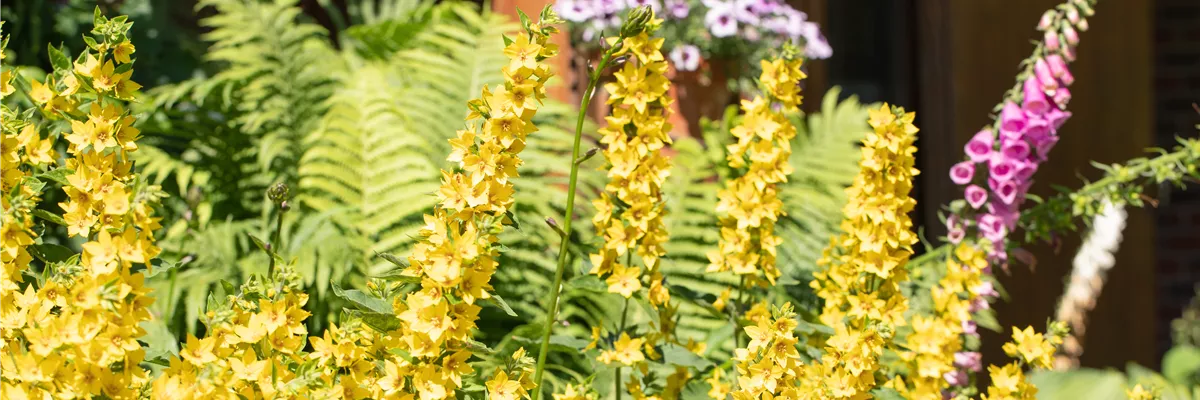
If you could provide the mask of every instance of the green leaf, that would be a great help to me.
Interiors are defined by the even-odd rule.
[[[496,294],[492,294],[491,297],[485,300],[486,301],[495,305],[502,309],[507,315],[514,317],[518,316],[507,303],[502,297]]]
[[[93,22],[94,28],[98,28],[106,23],[107,19],[103,15],[98,5],[94,10]]]
[[[408,268],[410,264],[408,261],[397,257],[395,255],[388,253],[378,253],[377,256],[397,266],[404,268]]]
[[[710,361],[690,351],[687,348],[671,343],[662,346],[662,353],[664,357],[664,361],[670,364],[686,367],[692,367],[698,370],[703,370],[714,364]]]
[[[530,26],[530,18],[523,11],[518,8],[517,11],[519,18],[522,27],[528,30]]]
[[[1172,348],[1165,354],[1162,364],[1162,372],[1165,377],[1173,383],[1180,384],[1187,384],[1191,382],[1191,377],[1195,376],[1200,370],[1200,348],[1189,345],[1179,345]]]
[[[71,60],[63,53],[61,43],[59,48],[56,48],[48,43],[47,48],[51,65],[55,70],[66,71],[71,71]]]
[[[906,400],[899,392],[894,389],[888,388],[877,388],[871,392],[874,398],[880,400]]]
[[[34,246],[40,255],[48,262],[65,262],[77,253],[68,248],[60,245],[48,243],[43,243]]]
[[[401,326],[400,320],[389,312],[388,314],[373,312],[368,312],[357,310],[349,310],[348,313],[352,316],[359,318],[365,324],[379,332],[388,332],[397,329]]]
[[[514,41],[506,35],[501,34],[503,42],[506,47],[512,44]]]
[[[47,211],[42,209],[36,209],[31,212],[35,216],[45,220],[62,226],[66,226],[68,225],[62,217],[56,214]]]
[[[731,324],[726,324],[715,330],[714,330],[706,337],[705,342],[706,345],[704,353],[706,355],[711,354],[711,352],[719,349],[723,343],[724,343],[734,336],[735,330],[735,325],[730,323]]]
[[[570,349],[580,351],[591,342],[588,340],[565,335],[552,335],[549,342],[553,345],[558,345]]]
[[[388,281],[397,281],[405,283],[419,283],[422,278],[415,276],[407,275],[404,269],[393,269],[382,274],[373,276],[372,278],[380,279]]]
[[[70,184],[65,176],[72,174],[74,171],[67,168],[57,168],[50,171],[37,175],[36,177],[44,181],[52,181],[64,186]]]
[[[165,272],[168,272],[176,270],[180,267],[180,263],[168,263],[164,262],[151,268],[149,268],[149,272],[145,274],[145,278],[148,279],[152,278]]]
[[[997,320],[993,309],[989,309],[987,310],[982,310],[974,314],[974,319],[979,327],[983,327],[992,331],[1003,333],[1003,329]]]
[[[394,314],[394,311],[390,303],[385,300],[357,290],[343,290],[340,285],[334,282],[332,288],[336,296],[345,300],[364,310],[384,314]]]
[[[588,274],[590,275],[581,275],[571,279],[566,283],[565,288],[568,289],[575,289],[598,293],[607,293],[608,286],[596,276]]]

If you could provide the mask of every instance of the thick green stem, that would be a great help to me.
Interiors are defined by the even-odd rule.
[[[597,66],[592,72],[587,87],[583,93],[576,123],[569,179],[567,198],[559,256],[551,290],[545,326],[538,356],[534,378],[535,389],[533,393],[533,400],[539,400],[542,390],[542,382],[546,358],[549,351],[550,338],[558,310],[558,303],[564,272],[568,257],[568,249],[574,210],[579,166],[580,148],[584,120],[601,73],[612,58],[615,51],[622,45],[623,39],[618,39],[616,43],[605,53]]]
[[[286,211],[283,207],[280,207],[276,217],[276,224],[274,234],[270,245],[272,250],[267,254],[270,259],[267,279],[273,279],[275,270],[275,263],[276,265],[274,254],[278,254],[282,248],[281,237],[283,217]]]

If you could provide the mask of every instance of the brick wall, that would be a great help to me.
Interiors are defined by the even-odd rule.
[[[1192,107],[1192,103],[1200,103],[1200,0],[1158,0],[1156,4],[1155,77],[1156,139],[1158,146],[1169,147],[1175,145],[1175,136],[1195,137],[1197,133],[1195,125],[1200,123],[1200,116]],[[1188,190],[1170,189],[1162,192],[1163,203],[1157,210],[1156,275],[1158,313],[1157,340],[1160,355],[1170,347],[1170,321],[1181,314],[1182,309],[1195,294],[1195,284],[1200,281],[1200,185],[1192,185]]]

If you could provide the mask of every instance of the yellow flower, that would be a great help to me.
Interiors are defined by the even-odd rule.
[[[619,264],[615,264],[613,273],[606,281],[609,286],[608,292],[613,293],[618,293],[626,298],[630,297],[642,287],[640,280],[641,268],[637,267],[627,267]]]
[[[1012,342],[1006,343],[1003,347],[1005,353],[1012,357],[1020,357],[1022,360],[1036,368],[1048,369],[1051,367],[1055,350],[1055,346],[1044,338],[1043,334],[1035,332],[1032,327],[1026,327],[1023,331],[1013,326]]]
[[[1127,397],[1131,400],[1156,400],[1161,398],[1161,395],[1156,387],[1152,387],[1149,389],[1144,388],[1140,383],[1134,387],[1126,391]]]
[[[614,349],[603,351],[597,360],[607,364],[615,362],[628,366],[632,366],[645,360],[645,355],[642,353],[641,348],[644,342],[643,338],[632,339],[627,333],[622,332],[621,335],[614,344]]]
[[[127,63],[131,62],[131,56],[135,51],[134,45],[128,41],[123,41],[112,48],[114,59],[119,63]]]
[[[522,389],[519,381],[510,380],[507,374],[501,370],[497,370],[493,377],[486,382],[486,386],[488,390],[489,400],[515,400],[519,399],[519,393]]]
[[[508,65],[508,70],[516,70],[523,68],[530,70],[538,69],[538,55],[542,50],[542,46],[532,41],[529,35],[523,34],[503,49],[504,56],[509,57],[510,61]]]

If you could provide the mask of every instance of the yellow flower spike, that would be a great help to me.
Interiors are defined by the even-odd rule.
[[[800,71],[802,60],[781,58],[770,61],[761,60],[763,71],[759,78],[765,93],[751,100],[743,100],[741,106],[744,116],[742,122],[730,130],[736,141],[727,147],[729,167],[746,170],[744,174],[727,182],[725,189],[720,192],[716,211],[720,215],[721,237],[719,249],[709,252],[709,272],[730,271],[745,278],[746,287],[769,283],[773,284],[781,274],[775,266],[776,248],[782,240],[774,234],[774,222],[784,214],[781,200],[777,198],[778,184],[786,181],[793,169],[788,162],[791,152],[790,140],[795,136],[796,130],[784,113],[795,110],[800,100],[798,81],[807,77]],[[778,106],[778,111],[772,108],[773,104]]]

